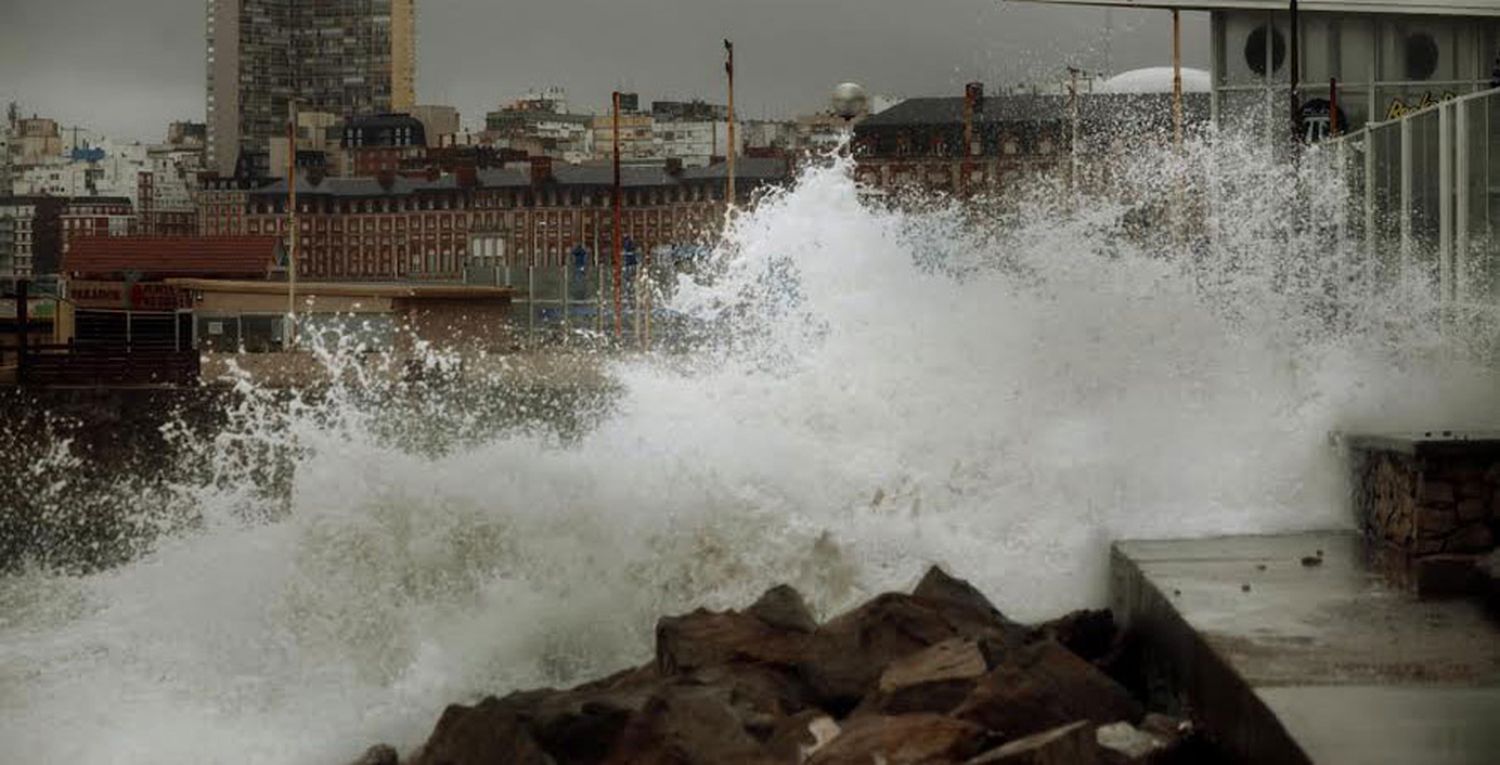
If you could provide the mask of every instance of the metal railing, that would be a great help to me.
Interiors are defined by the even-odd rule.
[[[1500,223],[1500,90],[1488,90],[1443,101],[1395,120],[1374,123],[1325,143],[1323,155],[1346,179],[1350,205],[1344,228],[1370,258],[1388,262],[1395,256],[1403,268],[1415,268],[1437,283],[1444,305],[1493,313],[1500,303],[1500,245],[1496,236]]]

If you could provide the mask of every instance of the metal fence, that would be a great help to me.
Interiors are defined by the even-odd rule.
[[[614,265],[607,259],[581,258],[567,264],[533,265],[501,259],[470,266],[470,282],[512,287],[517,291],[511,320],[518,335],[528,344],[613,343],[644,347],[671,340],[682,331],[677,317],[663,308],[680,272],[691,268],[702,253],[700,248],[660,248],[648,257],[643,254],[626,259],[620,266],[618,290]]]
[[[1324,158],[1334,163],[1347,181],[1350,205],[1344,228],[1369,257],[1391,268],[1414,269],[1437,284],[1445,306],[1490,314],[1500,307],[1500,257],[1496,235],[1500,222],[1500,90],[1490,90],[1448,100],[1395,120],[1372,124],[1327,143]]]

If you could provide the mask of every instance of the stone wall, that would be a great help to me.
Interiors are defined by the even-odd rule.
[[[1356,518],[1365,535],[1372,561],[1379,570],[1401,585],[1425,597],[1460,594],[1472,588],[1474,561],[1495,549],[1500,530],[1500,437],[1474,437],[1449,433],[1396,437],[1361,437],[1350,440]]]

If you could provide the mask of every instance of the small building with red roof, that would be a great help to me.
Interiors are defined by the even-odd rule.
[[[285,252],[279,236],[224,236],[220,237],[86,237],[75,241],[62,258],[61,273],[67,280],[156,281],[172,278],[270,279],[283,271]]]

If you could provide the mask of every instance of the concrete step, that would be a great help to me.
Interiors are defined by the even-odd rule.
[[[1477,599],[1424,601],[1367,568],[1362,537],[1350,530],[1283,535],[1166,541],[1125,541],[1115,544],[1112,557],[1112,606],[1153,675],[1233,753],[1249,763],[1493,765],[1500,762],[1500,625]]]

